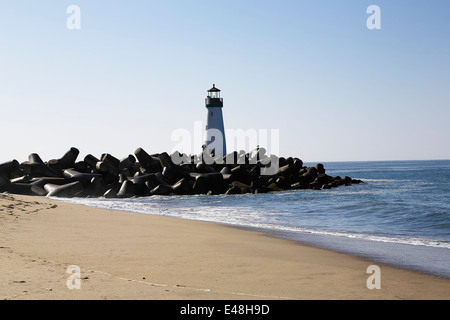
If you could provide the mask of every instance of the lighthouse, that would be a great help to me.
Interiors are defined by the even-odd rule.
[[[208,93],[205,103],[207,111],[206,138],[204,149],[207,153],[212,155],[216,157],[222,157],[226,155],[226,142],[223,118],[222,110],[223,108],[223,100],[220,96],[221,89],[220,91],[213,83],[213,87],[207,91]]]

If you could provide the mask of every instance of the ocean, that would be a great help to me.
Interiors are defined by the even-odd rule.
[[[327,174],[333,176],[349,176],[355,179],[361,179],[365,183],[324,190],[296,190],[262,194],[226,195],[164,196],[127,199],[65,199],[69,202],[107,209],[207,221],[263,231],[273,236],[301,242],[314,246],[348,253],[370,259],[375,262],[384,263],[450,279],[450,160],[431,160],[424,161],[323,162]],[[307,167],[317,163],[305,163]]]

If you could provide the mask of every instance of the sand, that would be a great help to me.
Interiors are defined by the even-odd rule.
[[[340,299],[450,299],[450,280],[379,264],[354,256],[308,246],[292,241],[270,237],[266,234],[212,223],[104,210],[66,203],[46,198],[0,194],[0,299],[71,299],[84,299],[213,300]],[[375,264],[380,267],[380,289],[368,289],[367,280],[371,275],[367,273],[367,267]],[[78,275],[66,273],[70,266],[78,266],[80,278],[72,279]]]

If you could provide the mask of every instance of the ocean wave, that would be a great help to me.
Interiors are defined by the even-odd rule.
[[[378,242],[391,243],[410,245],[450,249],[450,242],[446,241],[440,241],[426,238],[408,237],[402,237],[386,236],[357,233],[349,233],[329,231],[319,230],[306,228],[285,226],[268,224],[253,224],[249,223],[246,225],[241,225],[237,223],[225,223],[227,224],[242,227],[251,227],[257,229],[263,229],[269,232],[272,230],[275,231],[284,231],[298,233],[304,233],[336,237],[340,237],[352,239],[358,239]],[[221,221],[215,221],[219,223]]]

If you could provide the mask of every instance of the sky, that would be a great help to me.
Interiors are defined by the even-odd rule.
[[[199,153],[203,142],[196,129],[206,124],[205,98],[213,83],[222,90],[224,122],[227,132],[258,133],[258,141],[248,141],[248,152],[259,144],[278,156],[301,158],[304,162],[450,159],[450,1],[362,0],[278,0],[190,0],[129,1],[75,0],[3,0],[0,4],[0,163],[11,160],[26,161],[30,153],[38,153],[44,161],[59,158],[72,147],[80,149],[80,160],[89,153],[98,157],[105,152],[122,159],[141,147],[150,153],[171,152],[181,143],[173,135],[181,130],[189,135],[183,138],[193,147],[185,153]],[[380,29],[368,29],[367,22],[372,16],[366,9],[373,4],[380,8]],[[73,4],[80,9],[79,28],[68,28],[74,21],[73,11],[66,11]]]

